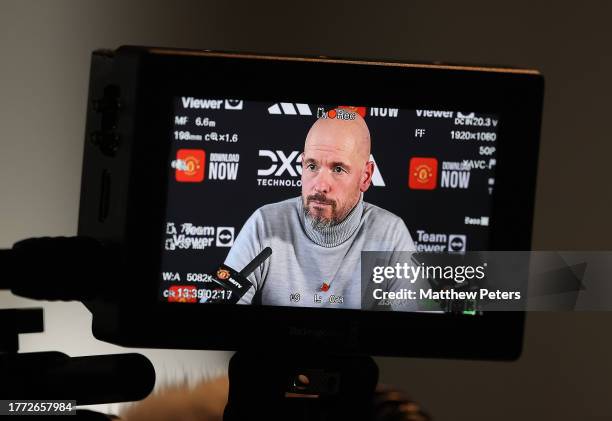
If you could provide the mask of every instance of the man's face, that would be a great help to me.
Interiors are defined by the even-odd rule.
[[[373,163],[368,163],[369,157],[369,134],[363,121],[351,122],[332,120],[318,120],[307,135],[302,162],[302,198],[307,214],[320,226],[330,226],[335,225],[344,219],[359,200],[360,192],[367,190],[369,186],[373,169]]]

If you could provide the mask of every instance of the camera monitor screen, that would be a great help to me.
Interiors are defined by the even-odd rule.
[[[117,276],[103,291],[103,298],[87,304],[94,314],[93,330],[98,338],[126,345],[231,349],[292,345],[330,352],[515,359],[520,352],[524,311],[484,311],[471,301],[442,297],[448,289],[467,294],[464,285],[484,287],[478,282],[453,285],[435,276],[439,256],[464,265],[463,273],[453,272],[454,280],[480,274],[480,266],[467,267],[473,251],[530,250],[543,80],[536,70],[245,54],[125,46],[93,53],[78,234],[102,240],[119,253]],[[396,332],[408,332],[414,340],[409,348],[399,346]],[[216,327],[207,334],[194,334],[210,322]],[[413,299],[418,290],[430,295]]]
[[[485,112],[451,109],[402,109],[391,106],[298,103],[285,100],[266,102],[214,97],[178,96],[174,98],[173,129],[166,135],[170,146],[167,203],[159,297],[164,301],[209,304],[255,304],[260,305],[375,310],[388,309],[380,303],[383,291],[393,287],[381,284],[377,292],[367,292],[367,281],[361,277],[361,251],[382,252],[463,253],[468,250],[488,250],[491,202],[495,190],[496,146],[499,126],[503,124],[495,109]],[[246,278],[237,274],[267,246],[273,253]],[[410,305],[391,309],[410,310]]]

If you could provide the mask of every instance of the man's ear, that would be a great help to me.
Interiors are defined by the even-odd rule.
[[[367,191],[371,184],[373,174],[375,165],[373,161],[368,161],[366,164],[364,171],[360,180],[360,191],[363,192]]]

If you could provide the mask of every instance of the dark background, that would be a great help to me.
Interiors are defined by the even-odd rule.
[[[37,235],[73,235],[76,231],[90,51],[96,48],[133,44],[263,52],[513,65],[540,69],[547,79],[533,241],[535,250],[610,249],[612,202],[608,164],[612,153],[609,131],[612,63],[610,18],[612,10],[607,2],[545,2],[519,1],[500,3],[485,1],[451,2],[291,2],[120,1],[0,1],[0,238],[0,247],[5,247],[22,238]],[[528,315],[523,359],[514,363],[418,360],[378,358],[382,380],[402,386],[441,420],[514,420],[518,419],[593,420],[611,419],[610,388],[612,341],[609,334],[612,317],[609,313],[549,314]],[[29,349],[49,348],[55,340],[63,344],[59,348],[73,354],[106,351],[111,348],[79,333],[88,329],[87,313],[78,305],[48,304],[48,335],[26,335],[23,346]],[[208,375],[226,362],[220,353],[190,354],[198,364],[182,366]],[[33,304],[0,292],[0,307]],[[166,371],[178,354],[157,354]],[[72,334],[70,344],[65,337],[69,330]]]
[[[244,101],[242,110],[218,110],[186,109],[178,96],[174,101],[174,114],[166,116],[173,121],[175,116],[187,116],[187,125],[174,125],[171,133],[159,137],[159,141],[172,144],[168,161],[168,188],[166,221],[175,224],[178,238],[182,233],[181,226],[186,223],[204,227],[234,227],[236,236],[253,212],[261,206],[301,195],[300,175],[296,170],[296,157],[291,160],[294,176],[286,169],[279,175],[259,176],[257,170],[267,170],[273,163],[269,157],[258,156],[258,150],[282,151],[287,158],[303,151],[306,135],[315,121],[319,104],[308,105],[313,115],[270,115],[267,108],[275,103],[268,101]],[[471,160],[505,159],[504,154],[485,156],[478,155],[479,147],[495,147],[498,143],[472,140],[453,140],[450,134],[451,130],[499,134],[498,127],[475,127],[455,125],[453,118],[418,118],[414,109],[400,109],[394,118],[371,116],[368,107],[366,121],[372,137],[372,153],[386,186],[371,185],[363,199],[403,218],[415,242],[419,241],[418,232],[441,234],[449,239],[439,244],[450,249],[449,243],[451,235],[465,235],[463,250],[489,250],[489,226],[465,225],[465,217],[491,216],[491,196],[487,179],[495,176],[495,169],[473,169],[467,172],[469,179],[468,188],[442,186],[441,175],[444,162],[456,163]],[[214,243],[203,249],[166,249],[162,258],[162,271],[175,271],[180,273],[182,284],[189,285],[185,275],[190,272],[211,272],[227,257],[230,247],[219,247]],[[176,182],[176,170],[171,168],[171,163],[177,159],[177,151],[186,149],[205,150],[204,179],[199,182]],[[408,189],[409,163],[412,157],[434,157],[439,161],[436,173],[437,181],[433,190]],[[236,180],[212,179],[208,176],[213,154],[239,154],[239,160]],[[238,141],[234,143],[199,140],[175,140],[175,131],[181,131],[204,137],[211,132],[238,136]],[[196,118],[211,118],[217,127],[197,127]],[[258,180],[291,182],[289,186],[258,185]],[[476,113],[477,118],[497,118],[500,124],[512,124],[492,114]],[[426,138],[415,139],[414,130],[418,128],[426,128]],[[209,205],[225,197],[227,206],[217,207]],[[506,145],[522,139],[499,136]],[[284,164],[279,157],[275,164],[279,168]],[[221,98],[213,95],[208,96],[202,91],[203,98]],[[439,109],[451,109],[445,104],[439,104]],[[165,235],[166,241],[172,241],[173,235]],[[203,236],[186,235],[196,239]],[[162,287],[169,284],[162,279]]]

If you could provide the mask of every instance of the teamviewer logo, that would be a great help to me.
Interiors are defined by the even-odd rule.
[[[224,104],[226,110],[242,110],[243,108],[243,100],[231,99],[226,99]]]
[[[462,253],[466,251],[466,235],[450,234],[448,238],[448,248],[451,253]]]
[[[231,247],[234,242],[234,227],[217,227],[216,236],[216,247]]]

